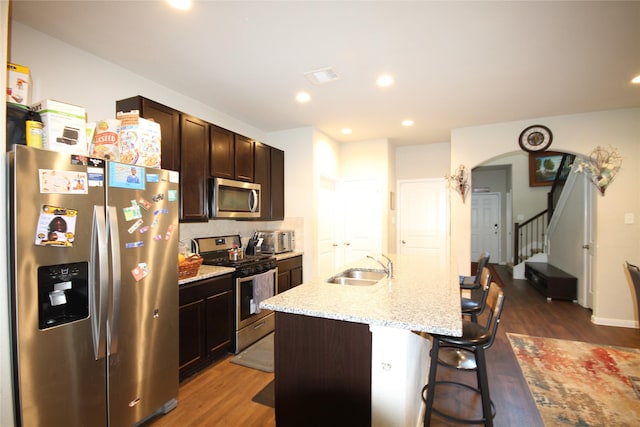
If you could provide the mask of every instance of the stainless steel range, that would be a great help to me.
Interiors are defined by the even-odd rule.
[[[203,256],[203,264],[232,267],[236,269],[233,275],[234,279],[235,316],[235,337],[234,350],[236,354],[275,330],[275,316],[271,310],[260,310],[259,305],[260,301],[276,294],[278,273],[276,259],[273,255],[266,254],[254,255],[241,255],[242,251],[235,252],[235,249],[241,249],[241,243],[239,235],[198,238],[193,240],[194,246],[193,250]]]

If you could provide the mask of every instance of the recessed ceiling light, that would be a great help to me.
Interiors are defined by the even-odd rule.
[[[639,75],[635,77],[631,80],[631,83],[638,84],[640,84],[640,75]]]
[[[334,81],[338,79],[338,76],[334,70],[329,67],[320,69],[304,73],[304,75],[310,83],[315,84],[313,85],[318,85]]]
[[[180,10],[186,10],[190,9],[192,5],[192,1],[190,0],[167,0],[168,3],[173,7]]]
[[[352,129],[348,128],[345,128],[341,130],[341,133],[345,135],[348,135],[352,133]]]
[[[394,81],[393,77],[389,75],[383,75],[379,76],[376,82],[377,85],[382,87],[386,87],[391,85],[395,82]]]
[[[406,119],[408,120],[403,120],[402,123],[403,126],[412,126],[414,123],[414,121],[410,119]]]
[[[305,92],[299,92],[296,96],[296,100],[300,103],[304,103],[309,102],[311,98],[309,94]]]

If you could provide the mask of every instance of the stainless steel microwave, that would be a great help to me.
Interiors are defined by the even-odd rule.
[[[261,185],[254,183],[244,182],[220,178],[211,178],[209,186],[209,218],[229,218],[233,219],[250,218],[260,218]]]

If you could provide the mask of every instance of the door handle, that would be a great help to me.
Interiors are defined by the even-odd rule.
[[[586,250],[590,249],[590,245],[588,244],[586,244],[581,247],[584,249],[588,249]]]
[[[403,240],[401,242],[403,245],[407,243],[405,242],[407,241]]]
[[[104,358],[106,354],[106,321],[108,309],[108,261],[107,257],[108,253],[107,230],[105,215],[103,206],[94,206],[92,230],[91,249],[91,262],[90,267],[92,271],[90,275],[92,283],[91,287],[93,290],[91,299],[92,321],[91,319],[94,352],[95,361]]]

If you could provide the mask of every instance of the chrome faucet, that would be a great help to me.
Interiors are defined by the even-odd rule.
[[[381,254],[387,261],[387,265],[385,266],[383,262],[374,258],[373,256],[367,255],[367,258],[369,258],[375,261],[383,267],[389,279],[393,278],[393,264],[389,257],[383,254]]]

